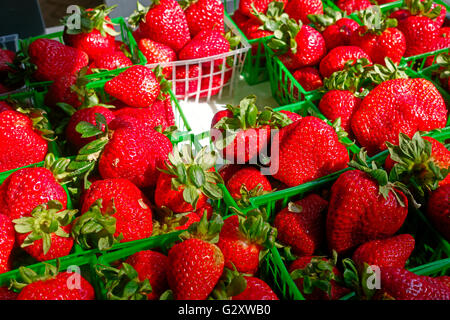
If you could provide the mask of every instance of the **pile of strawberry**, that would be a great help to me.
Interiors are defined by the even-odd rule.
[[[170,62],[179,61],[187,61],[215,56],[228,53],[236,47],[239,42],[238,38],[232,36],[231,32],[225,33],[224,6],[220,0],[194,0],[178,2],[174,0],[153,1],[150,7],[144,7],[138,2],[137,11],[128,19],[131,25],[137,27],[133,34],[138,44],[139,48],[145,56],[149,64],[166,64],[163,72],[166,78],[175,82],[176,93],[177,97],[196,96],[200,85],[199,97],[217,94],[224,85],[230,80],[232,63],[227,59],[219,58],[200,63],[189,63],[173,68]],[[227,70],[222,77],[221,70]]]

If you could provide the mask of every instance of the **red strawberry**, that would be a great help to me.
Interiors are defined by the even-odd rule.
[[[176,77],[174,80],[172,77],[172,73],[169,77],[170,80],[175,83],[176,92],[176,96],[179,97],[184,98],[185,96],[189,96],[196,93],[198,89],[199,83],[201,87],[203,81],[201,77],[202,69],[196,64],[186,66],[180,66],[176,67]]]
[[[174,119],[171,103],[170,108],[166,107],[164,102],[166,101],[170,102],[170,100],[157,100],[154,105],[150,108],[145,108],[141,109],[135,108],[123,108],[113,113],[117,122],[122,120],[127,121],[127,119],[132,118],[141,122],[142,125],[147,127],[150,129],[154,129],[159,126],[161,127],[161,131],[163,132],[169,127],[174,125]]]
[[[232,17],[233,22],[242,30],[242,28],[243,24],[249,20],[249,17],[244,14],[243,14],[239,9],[235,11],[231,17]],[[253,15],[252,16],[253,18]]]
[[[133,62],[121,51],[111,51],[113,52],[106,53],[96,58],[90,65],[90,72],[95,71],[95,69],[104,70],[113,70],[128,67],[133,65]]]
[[[387,148],[386,141],[397,145],[400,131],[410,137],[417,131],[429,131],[437,128],[441,128],[445,127],[447,118],[447,112],[443,98],[432,83],[425,79],[416,78],[418,79],[396,79],[383,82],[370,92],[363,100],[351,119],[351,124],[352,130],[360,145],[366,147],[370,156]]]
[[[262,13],[266,13],[269,6],[269,4],[274,0],[244,0],[239,2],[239,12],[249,17],[253,17],[253,15],[254,9],[253,11],[252,5],[255,7],[256,11]],[[283,2],[285,6],[288,2],[288,0],[276,0],[274,1]]]
[[[439,34],[439,35],[435,41],[433,47],[432,45],[431,51],[441,50],[442,49],[449,48],[450,46],[450,27],[444,27],[440,29]],[[435,56],[430,56],[426,59],[424,67],[428,67],[431,66],[435,60]]]
[[[224,33],[224,6],[222,2],[218,0],[191,0],[182,5],[186,18],[188,24],[191,37],[195,37],[199,32],[206,30],[214,30],[220,33]]]
[[[345,147],[338,141],[338,136],[333,128],[318,118],[314,117],[305,117],[281,129],[279,138],[280,148],[278,157],[272,157],[272,164],[271,166],[278,169],[273,175],[274,178],[284,183],[290,187],[296,186],[340,170],[345,168],[349,159],[348,153]]]
[[[30,62],[38,67],[32,76],[38,81],[53,81],[62,76],[68,74],[75,74],[88,65],[89,59],[88,55],[83,51],[65,45],[55,40],[41,38],[32,42],[29,47],[28,51],[30,58]]]
[[[32,113],[29,117],[19,112],[10,110],[12,111],[5,111],[0,113],[0,172],[6,171],[43,161],[48,150],[48,143],[43,132],[45,125],[45,121],[42,121],[41,124],[33,124],[33,119],[43,118],[43,112],[39,111]]]
[[[450,276],[442,276],[434,278],[437,279],[443,283],[450,288]]]
[[[246,287],[244,291],[237,295],[233,296],[231,300],[256,300],[260,301],[265,300],[279,300],[277,296],[270,287],[269,285],[262,280],[258,278],[245,276],[246,283]]]
[[[358,11],[363,10],[372,6],[371,2],[368,0],[339,0],[336,2],[337,8],[338,6],[341,10],[345,11],[346,14],[350,14],[356,11]]]
[[[326,227],[328,244],[329,249],[341,254],[359,245],[368,241],[381,239],[392,236],[402,225],[408,213],[408,201],[405,195],[394,187],[386,183],[388,174],[377,176],[374,172],[380,173],[380,169],[371,171],[366,165],[360,165],[366,172],[355,170],[344,172],[331,187],[331,197],[329,203]],[[365,162],[365,154],[360,154],[359,159]]]
[[[353,254],[352,259],[356,264],[362,266],[364,262],[371,266],[374,265],[380,267],[395,267],[402,268],[404,267],[414,248],[415,240],[410,234],[402,234],[394,237],[381,240],[375,240],[367,242],[358,247],[358,248]]]
[[[160,63],[166,63],[178,60],[175,52],[169,46],[162,44],[156,42],[149,39],[143,38],[138,43],[139,48],[146,58],[149,64]],[[172,75],[172,67],[166,67],[162,70],[165,77],[169,79]]]
[[[225,72],[221,70],[221,66],[217,66],[219,67],[214,67],[212,74],[212,80],[211,77],[211,73],[210,68],[206,68],[202,70],[202,77],[200,90],[199,94],[199,98],[209,97],[208,98],[218,94],[226,85],[230,81],[232,74],[232,68]],[[196,86],[198,81],[195,81]]]
[[[254,167],[244,167],[238,171],[227,181],[226,185],[227,189],[232,197],[240,204],[244,206],[248,203],[249,198],[255,197],[261,195],[271,192],[272,188],[270,183],[266,176],[263,175],[260,170]]]
[[[337,261],[330,260],[323,257],[307,256],[299,258],[292,262],[288,269],[297,286],[307,300],[338,300],[350,291],[337,282],[342,279],[342,275],[335,265]],[[326,283],[328,290],[324,290],[324,286],[320,283]],[[306,277],[309,281],[305,282]]]
[[[10,255],[15,243],[15,237],[14,226],[10,218],[4,214],[0,214],[0,270],[0,274],[6,272],[10,271]]]
[[[67,23],[73,22],[71,20],[74,19],[74,15],[70,15],[70,19],[69,21],[69,16],[63,18],[63,23],[65,27],[63,38],[65,44],[83,51],[86,52],[91,60],[95,60],[100,57],[106,54],[109,54],[115,50],[115,36],[119,34],[115,31],[108,14],[112,12],[115,7],[106,7],[106,5],[101,5],[92,9],[85,9],[81,7],[78,7],[79,14],[76,15],[80,22],[81,27],[77,29]]]
[[[152,218],[152,212],[149,201],[141,191],[132,183],[128,180],[124,179],[108,179],[104,180],[98,180],[93,183],[83,196],[81,211],[82,215],[74,221],[72,232],[78,243],[88,247],[94,245],[98,245],[101,250],[103,245],[107,248],[112,245],[114,239],[126,242],[147,238],[151,236],[153,227]],[[102,229],[100,232],[96,231],[93,235],[81,233],[86,224],[95,222],[103,227],[108,220],[112,225],[112,218],[114,223],[114,228]],[[91,241],[99,241],[93,245]]]
[[[391,298],[398,300],[450,300],[450,288],[440,281],[438,279],[426,276],[420,276],[401,268],[395,267],[385,267],[381,269],[381,292]]]
[[[229,164],[224,164],[218,171],[218,172],[222,178],[225,184],[226,184],[231,177],[237,172],[246,167],[245,165]],[[219,111],[215,116],[219,114],[221,112]]]
[[[355,46],[341,46],[333,49],[324,57],[320,63],[320,72],[323,77],[326,78],[330,77],[334,72],[342,70],[347,62],[351,60],[356,64],[356,60],[364,58],[369,60],[371,62],[369,55],[360,48]]]
[[[289,17],[297,21],[301,20],[302,23],[307,24],[311,23],[308,17],[309,14],[323,14],[323,6],[322,1],[318,0],[292,0],[287,3],[285,10]]]
[[[1,301],[10,300],[16,300],[18,295],[18,294],[11,290],[10,290],[6,287],[0,287],[0,299]]]
[[[294,254],[301,255],[312,255],[322,242],[324,236],[323,231],[325,220],[324,212],[328,205],[327,201],[315,194],[310,194],[303,199],[294,203],[289,203],[288,207],[279,212],[275,217],[274,224],[278,231],[278,240],[286,245],[291,246]]]
[[[273,34],[273,31],[267,30],[261,30],[261,28],[262,24],[260,20],[256,18],[251,18],[245,22],[241,27],[243,32],[244,32],[248,39],[256,39],[265,37],[269,36]],[[252,52],[257,52],[254,50],[257,50],[257,46],[252,46]]]
[[[0,101],[0,113],[6,111],[10,111],[14,110],[12,106],[8,103],[5,101]]]
[[[82,138],[80,133],[76,131],[76,126],[82,121],[90,123],[94,125],[96,124],[96,114],[102,114],[105,118],[108,125],[115,117],[112,111],[104,107],[100,106],[93,106],[93,107],[81,109],[77,111],[72,115],[66,128],[66,137],[69,142],[78,149],[95,140],[95,137],[86,138]],[[105,131],[105,127],[103,124],[102,131]]]
[[[441,233],[446,239],[450,239],[450,209],[449,205],[450,191],[450,184],[448,184],[440,187],[431,193],[428,200],[426,213],[436,229],[441,232]]]
[[[160,82],[154,72],[145,66],[136,65],[121,73],[117,76],[105,83],[105,92],[127,104],[129,107],[144,108],[149,107],[154,103],[160,92]]]
[[[169,156],[169,160],[164,167],[161,167],[161,173],[158,178],[155,191],[155,204],[159,207],[166,207],[176,213],[181,213],[195,211],[196,209],[204,207],[208,198],[216,200],[223,198],[222,190],[216,185],[223,182],[220,176],[213,170],[217,159],[215,154],[207,152],[204,148],[194,157],[190,148],[185,144],[181,150],[175,147],[173,151]]]
[[[280,113],[282,113],[286,115],[292,122],[300,121],[302,118],[303,117],[298,114],[297,113],[285,110],[281,110]]]
[[[327,27],[322,33],[324,39],[326,44],[327,52],[339,46],[346,46],[350,45],[350,39],[352,35],[359,26],[357,22],[351,19],[347,18],[341,18],[334,24]]]
[[[248,214],[246,218],[240,217],[236,215],[229,217],[225,221],[219,236],[219,241],[217,245],[223,253],[226,267],[250,275],[254,275],[258,271],[260,259],[260,255],[263,250],[271,247],[275,240],[276,234],[276,230],[271,227],[262,217],[262,213],[257,211]]]
[[[308,67],[304,67],[306,68],[301,68],[294,71],[293,74],[294,78],[298,81],[305,91],[312,91],[317,89],[323,86],[323,82],[319,72],[316,68]],[[294,96],[298,96],[298,91],[296,95],[295,91],[294,90]]]
[[[135,30],[134,30],[132,34],[134,39],[135,39],[136,43],[138,43],[139,45],[140,40],[146,38],[146,34],[144,34],[143,30],[139,27]]]
[[[46,105],[53,108],[57,108],[57,103],[65,103],[76,109],[82,106],[82,101],[80,101],[79,96],[72,88],[77,84],[78,76],[75,74],[64,74],[54,80],[45,96],[45,101]]]
[[[6,73],[10,71],[12,71],[10,66],[7,65],[9,64],[13,64],[15,54],[14,52],[12,56],[9,52],[8,54],[8,50],[2,49],[0,47],[0,73]]]
[[[185,14],[176,0],[160,0],[153,3],[149,8],[145,8],[138,3],[138,13],[133,17],[131,17],[131,23],[137,25],[138,20],[142,20],[139,25],[140,33],[144,38],[148,38],[159,43],[165,44],[172,48],[175,52],[179,52],[190,40],[190,34],[188,25]]]

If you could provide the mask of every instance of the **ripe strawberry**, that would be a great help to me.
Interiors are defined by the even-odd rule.
[[[272,163],[271,167],[278,168],[278,172],[274,172],[273,177],[291,187],[296,186],[340,170],[345,168],[349,159],[348,153],[345,147],[338,141],[338,136],[333,128],[318,118],[314,117],[305,117],[290,125],[281,129],[279,133],[279,144],[280,142],[279,156],[271,159]]]
[[[0,274],[6,272],[10,271],[10,255],[15,243],[15,237],[14,226],[10,218],[4,214],[0,214],[0,270]]]
[[[139,49],[144,55],[146,57],[149,64],[158,63],[166,63],[178,60],[177,59],[177,56],[174,50],[168,46],[163,44],[158,43],[149,39],[143,38],[138,43]],[[172,78],[172,67],[167,67],[163,68],[163,73],[167,79]]]
[[[270,183],[266,176],[263,175],[260,170],[254,167],[244,167],[238,171],[227,181],[226,185],[227,189],[234,200],[238,201],[238,205],[247,206],[249,198],[259,196],[271,192],[272,188]]]
[[[218,0],[188,0],[181,4],[184,11],[189,28],[190,34],[193,39],[200,31],[208,30],[214,30],[220,33],[224,34],[224,6],[222,2]]]
[[[16,300],[18,295],[18,294],[11,290],[10,290],[6,287],[0,287],[0,299],[1,301],[12,300]]]
[[[127,242],[147,238],[151,236],[153,227],[152,218],[152,212],[149,201],[141,191],[132,183],[128,180],[124,179],[108,179],[94,181],[82,198],[81,216],[76,219],[73,225],[72,233],[77,242],[87,248],[94,246],[102,250],[107,249],[115,242],[120,240]],[[94,232],[90,233],[85,231],[86,226],[92,224],[99,226]]]
[[[237,295],[233,296],[231,300],[256,300],[260,301],[265,300],[279,300],[277,296],[266,282],[258,278],[254,277],[245,276],[246,283],[246,287],[244,291]]]
[[[78,149],[80,149],[87,144],[95,140],[95,137],[86,138],[82,138],[82,136],[76,129],[77,125],[82,121],[90,123],[95,126],[96,122],[96,114],[102,114],[105,118],[108,125],[115,117],[112,111],[104,107],[100,106],[94,106],[92,107],[78,110],[72,115],[66,128],[66,137],[69,142]],[[103,125],[101,129],[103,132],[107,128]]]
[[[257,12],[266,13],[269,6],[269,4],[274,0],[244,0],[239,2],[239,12],[249,17],[253,17],[253,13],[254,11],[252,5],[254,6]],[[274,1],[282,2],[285,7],[288,2],[288,0],[276,0]]]
[[[14,56],[9,53],[8,54],[8,50],[2,49],[0,47],[0,73],[6,73],[13,70],[11,68],[8,64],[13,64],[14,60],[15,52],[14,54],[13,52]]]
[[[337,300],[339,299],[349,292],[349,290],[341,285],[342,274],[337,268],[335,259],[328,259],[324,257],[310,256],[303,256],[292,262],[288,269],[297,286],[307,300]],[[304,280],[308,278],[308,282]]]
[[[402,225],[408,213],[408,201],[405,195],[393,185],[387,181],[387,173],[375,168],[369,169],[365,162],[366,156],[363,152],[357,157],[363,164],[353,162],[349,163],[365,171],[355,170],[344,172],[332,186],[326,225],[328,245],[330,250],[334,250],[338,253],[342,253],[368,241],[381,239],[392,236]]]
[[[308,67],[298,69],[293,72],[293,76],[299,83],[305,91],[312,91],[317,89],[323,86],[323,82],[321,76],[319,72],[316,68]],[[298,97],[298,93],[295,87],[294,90],[294,97]]]
[[[366,9],[372,6],[371,2],[368,0],[338,0],[336,3],[337,7],[344,11],[348,15],[356,11],[358,11]]]
[[[189,96],[196,93],[200,82],[201,87],[203,80],[201,77],[202,69],[196,64],[186,66],[180,66],[176,67],[176,76],[174,80],[171,73],[168,79],[172,80],[175,84],[176,92],[177,97],[185,98],[185,96]]]
[[[267,30],[261,30],[261,26],[263,25],[259,19],[255,18],[251,18],[245,22],[242,26],[241,28],[243,32],[244,32],[248,39],[256,39],[266,37],[272,35],[273,35],[273,31]],[[256,54],[257,46],[252,45],[252,52]]]
[[[138,28],[134,30],[132,34],[134,39],[135,39],[136,43],[138,43],[139,45],[140,40],[146,38],[146,34],[144,34],[143,29],[142,30],[139,26]]]
[[[217,234],[222,226],[223,222],[219,215],[215,215],[209,223],[206,220],[206,216],[198,223],[196,233],[192,234],[190,238],[174,245],[168,252],[168,260],[167,277],[170,289],[171,287],[175,300],[205,300],[211,293],[221,277],[224,267],[224,257],[221,251],[215,244],[207,241],[217,240]],[[194,232],[193,227],[190,231]]]
[[[249,20],[251,18],[243,14],[238,8],[233,14],[231,17],[233,21],[239,28],[239,29],[243,30],[242,29],[243,24]],[[250,16],[253,17],[253,15]]]
[[[325,211],[328,205],[327,201],[315,194],[311,194],[299,201],[289,203],[287,207],[281,211],[275,216],[274,225],[278,231],[278,240],[287,246],[291,246],[293,253],[301,256],[306,255],[312,255],[321,244],[324,236],[323,231],[325,220]]]
[[[6,111],[11,111],[15,109],[7,102],[5,101],[0,101],[0,113]]]
[[[321,75],[325,78],[330,77],[334,72],[338,71],[343,70],[345,65],[349,61],[353,61],[355,64],[358,59],[366,58],[371,63],[370,56],[360,48],[355,46],[341,46],[333,49],[321,60],[319,68]]]
[[[302,24],[310,24],[311,22],[307,15],[314,14],[323,14],[323,6],[322,1],[318,0],[292,0],[287,3],[285,10],[289,17],[297,21],[301,20]]]
[[[300,121],[302,118],[303,117],[298,114],[297,113],[285,110],[281,110],[280,113],[282,113],[286,115],[292,122]]]
[[[271,248],[274,244],[276,236],[276,230],[263,220],[262,212],[254,211],[247,214],[246,218],[235,215],[225,220],[224,224],[220,233],[217,245],[222,252],[225,260],[225,266],[228,268],[234,268],[238,271],[250,275],[254,275],[258,271],[261,253],[265,250]]]
[[[373,62],[379,64],[384,65],[385,61],[385,57],[389,57],[395,64],[399,64],[402,57],[406,50],[406,42],[405,37],[401,31],[396,28],[397,24],[397,20],[388,18],[382,14],[380,9],[378,6],[374,6],[369,9],[358,14],[360,19],[364,24],[352,33],[350,40],[351,45],[360,47],[364,52],[368,54]]]
[[[418,79],[396,79],[383,82],[370,92],[363,100],[351,119],[351,124],[352,130],[360,145],[366,147],[370,156],[387,148],[386,141],[397,145],[400,131],[410,137],[417,131],[429,131],[437,128],[441,128],[445,127],[447,119],[445,103],[442,97],[433,84],[429,80],[417,78]]]
[[[215,153],[207,152],[205,148],[194,157],[192,151],[188,145],[184,145],[181,150],[175,147],[172,153],[168,156],[169,160],[164,167],[160,167],[161,171],[156,184],[154,203],[159,207],[166,207],[176,213],[182,213],[194,211],[205,206],[207,198],[217,200],[223,198],[223,194],[217,184],[223,183],[222,178],[214,171],[214,167],[217,157]]]
[[[440,281],[450,288],[450,276],[442,276],[434,278]]]
[[[440,281],[438,279],[427,276],[420,276],[402,268],[394,267],[385,267],[381,269],[381,292],[389,297],[399,300],[450,300],[450,288]]]
[[[358,248],[353,254],[352,259],[356,264],[362,266],[364,262],[371,266],[374,265],[380,267],[395,267],[402,268],[404,267],[414,248],[415,240],[410,234],[402,234],[394,237],[381,240],[375,240],[367,242],[358,247]]]
[[[40,38],[31,43],[28,48],[28,53],[30,58],[30,62],[36,66],[36,70],[33,74],[33,77],[38,81],[53,81],[62,76],[68,74],[75,74],[88,65],[89,59],[88,55],[85,52],[78,49],[67,46],[55,40]]]
[[[95,71],[100,70],[113,70],[128,67],[133,65],[133,62],[121,51],[112,51],[99,56],[90,64],[89,69],[90,71],[95,73]]]
[[[219,168],[218,171],[224,182],[225,185],[228,181],[234,174],[242,169],[248,167],[244,165],[232,164],[226,164]],[[220,113],[219,111],[216,115]]]
[[[125,121],[130,118],[140,121],[140,123],[150,129],[154,129],[160,126],[162,133],[169,127],[174,125],[174,117],[171,103],[169,98],[163,101],[157,100],[152,107],[148,108],[138,109],[140,108],[124,108],[116,111],[114,114],[116,121],[121,121],[122,119]],[[165,105],[170,103],[170,107]]]
[[[54,266],[46,265],[45,275],[38,275],[33,270],[20,267],[20,273],[25,285],[17,297],[17,300],[95,300],[95,294],[94,289],[90,283],[81,275],[70,272],[58,272]],[[77,286],[72,286],[67,284],[74,282],[74,277],[77,277]]]
[[[217,66],[219,67],[214,67],[212,74],[212,80],[211,77],[211,73],[210,68],[204,68],[202,71],[202,77],[200,90],[199,94],[199,98],[205,98],[205,97],[209,98],[218,94],[226,85],[230,80],[233,74],[232,68],[224,72],[221,70],[222,66]],[[194,80],[195,84],[197,85],[197,80]]]
[[[154,72],[145,66],[136,65],[126,70],[107,82],[104,85],[105,92],[127,104],[129,107],[144,108],[148,107],[153,104],[160,93],[161,89],[160,84],[160,80]]]
[[[440,29],[439,34],[439,35],[436,39],[433,46],[431,47],[431,51],[441,50],[442,49],[449,48],[450,46],[450,27],[444,27]],[[435,59],[435,56],[430,56],[426,59],[424,67],[428,67],[430,66],[434,63]]]
[[[129,20],[132,25],[139,25],[140,33],[144,38],[148,38],[152,40],[170,46],[177,54],[190,40],[190,34],[188,25],[185,14],[176,0],[160,0],[153,2],[147,9],[138,2],[138,10]]]
[[[47,93],[45,96],[45,104],[49,107],[53,108],[57,108],[57,103],[65,103],[76,109],[82,106],[82,101],[80,101],[79,95],[73,90],[73,86],[77,84],[78,76],[75,74],[65,74],[55,79],[49,88]]]
[[[115,6],[111,7],[107,7],[106,5],[101,5],[92,9],[87,9],[77,6],[78,10],[76,15],[67,16],[63,18],[63,25],[65,25],[63,39],[65,44],[80,50],[86,52],[91,60],[95,60],[104,55],[109,54],[115,50],[115,38],[118,34],[115,30],[108,15],[114,10]],[[79,29],[73,27],[72,22],[73,18],[78,18],[81,23]]]
[[[428,200],[426,213],[430,220],[434,226],[446,239],[450,239],[450,210],[449,206],[450,190],[450,184],[448,184],[440,187],[431,193]]]
[[[45,136],[47,124],[42,110],[32,110],[29,116],[16,111],[10,111],[5,111],[0,113],[0,172],[6,171],[43,161],[48,150],[48,143]],[[40,123],[33,123],[33,121],[40,121]]]

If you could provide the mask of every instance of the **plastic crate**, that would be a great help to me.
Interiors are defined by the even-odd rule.
[[[120,40],[127,44],[130,50],[132,57],[136,57],[137,60],[135,64],[141,65],[145,65],[147,62],[147,60],[143,54],[139,51],[138,46],[133,36],[131,31],[129,30],[123,17],[113,18],[112,22],[119,25],[115,28],[119,28],[120,34]],[[56,40],[64,44],[63,37],[63,31],[58,32],[30,38],[29,40],[32,41],[43,38]],[[38,82],[27,78],[25,84],[27,88],[32,88],[47,87],[51,85],[52,81],[46,81]],[[117,71],[121,71],[127,68],[120,68],[115,70],[96,73],[85,76],[90,79],[96,79],[105,77],[115,73]]]
[[[18,48],[18,42],[19,38],[18,34],[9,34],[11,35],[0,36],[0,48],[5,49],[12,50],[10,51],[16,52]]]

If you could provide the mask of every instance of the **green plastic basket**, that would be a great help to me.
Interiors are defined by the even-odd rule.
[[[124,18],[122,17],[118,17],[111,20],[113,23],[117,24],[120,32],[121,41],[128,45],[131,54],[136,63],[134,64],[143,65],[147,64],[147,60],[143,54],[138,48],[137,42],[134,38],[130,29],[128,28]],[[64,44],[63,37],[63,31],[58,32],[35,37],[30,38],[29,40],[32,41],[43,38],[56,40]],[[25,84],[27,88],[32,88],[47,87],[51,85],[52,81],[45,81],[39,82],[28,79],[26,79]],[[111,71],[107,71],[91,74],[86,76],[87,78],[92,79],[96,79],[111,75],[118,71],[126,69],[127,68],[121,68]]]

